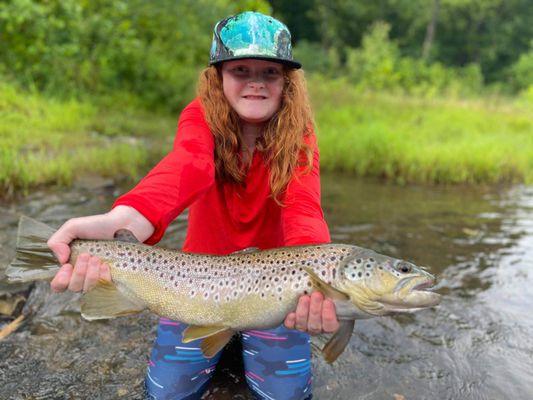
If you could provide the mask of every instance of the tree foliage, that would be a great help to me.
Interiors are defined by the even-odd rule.
[[[0,74],[27,88],[68,96],[85,94],[132,96],[153,107],[179,108],[192,96],[198,71],[207,64],[213,25],[218,19],[245,10],[256,10],[272,14],[288,24],[295,41],[295,57],[303,62],[305,69],[334,77],[343,76],[358,86],[420,93],[467,92],[475,90],[484,83],[499,83],[499,87],[515,91],[526,91],[533,86],[531,44],[533,37],[533,8],[530,0],[327,0],[237,0],[151,0],[2,0],[0,4]]]
[[[153,0],[149,2],[137,0],[8,0],[0,4],[0,57],[4,72],[24,85],[45,91],[70,95],[87,92],[94,93],[107,93],[115,91],[126,91],[142,97],[148,105],[166,105],[170,107],[179,107],[191,96],[199,69],[207,64],[213,25],[218,20],[228,15],[251,8],[270,13],[270,5],[260,0],[231,1],[227,0]]]
[[[530,42],[533,38],[533,8],[531,0],[440,0],[435,33],[429,59],[440,63],[444,66],[461,67],[472,64],[478,64],[487,82],[502,81],[506,79],[505,71],[519,59],[521,55],[529,50]],[[299,33],[295,38],[299,40],[319,42],[322,48],[335,50],[344,62],[351,49],[360,47],[365,34],[376,21],[385,21],[390,27],[389,37],[397,44],[401,55],[416,58],[421,57],[428,26],[433,16],[434,2],[427,0],[375,0],[371,1],[341,0],[310,0],[305,2],[292,2],[270,1],[280,16],[295,24],[290,28]],[[309,31],[300,26],[312,26],[315,30]]]

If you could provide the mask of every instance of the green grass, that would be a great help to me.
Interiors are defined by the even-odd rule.
[[[317,119],[322,169],[348,172],[360,176],[378,177],[401,183],[462,183],[533,182],[533,120],[531,103],[499,98],[462,100],[452,99],[427,99],[358,92],[342,81],[331,81],[310,77],[309,85]],[[138,178],[166,152],[171,148],[177,116],[143,111],[133,101],[124,106],[114,100],[60,101],[21,91],[4,81],[0,86],[0,196],[23,192],[40,185],[68,185],[80,175],[95,174],[114,178],[125,177]]]
[[[0,83],[0,184],[1,195],[8,196],[41,185],[70,185],[77,176],[92,174],[114,177],[126,176],[136,178],[167,151],[171,145],[176,122],[175,116],[153,114],[128,108],[111,108],[95,105],[95,102],[69,101],[60,101],[43,97],[38,94],[25,93],[6,83]]]
[[[321,153],[321,167],[326,170],[341,170],[361,176],[379,177],[402,183],[483,183],[518,182],[533,183],[533,116],[531,104],[501,98],[461,100],[449,99],[422,99],[374,93],[357,92],[341,81],[327,82],[312,79],[309,83],[319,129],[319,142]]]

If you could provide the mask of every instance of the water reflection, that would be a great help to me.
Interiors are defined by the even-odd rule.
[[[319,399],[393,399],[394,394],[401,394],[407,399],[530,399],[533,392],[533,322],[528,312],[533,308],[532,282],[533,260],[533,188],[407,187],[365,181],[338,175],[324,175],[323,180],[323,203],[334,241],[355,244],[426,266],[439,277],[439,291],[445,295],[441,306],[415,314],[357,322],[349,348],[333,366],[326,365],[319,356],[315,358],[315,397]],[[51,295],[45,285],[39,285],[30,297],[26,307],[32,310],[32,317],[19,331],[0,343],[0,398],[24,398],[29,392],[36,398],[94,397],[107,398],[138,398],[148,354],[154,335],[154,317],[148,314],[103,322],[89,323],[80,319],[75,295]],[[105,181],[84,182],[70,191],[36,191],[23,201],[0,204],[0,265],[12,258],[18,214],[24,213],[56,226],[70,217],[102,212],[122,190]],[[226,374],[219,374],[207,398],[249,398],[241,378],[223,365]],[[162,246],[177,247],[185,236],[186,220],[182,216],[171,226]],[[315,338],[314,343],[320,346],[326,338]],[[0,283],[0,292],[7,288]]]

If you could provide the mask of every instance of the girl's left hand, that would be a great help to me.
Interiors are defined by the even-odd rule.
[[[335,333],[339,328],[339,323],[336,316],[335,306],[332,300],[324,298],[321,292],[314,292],[310,295],[302,295],[299,299],[296,311],[289,313],[285,319],[284,323],[287,328],[299,330],[303,332],[307,332],[313,335],[324,333]]]

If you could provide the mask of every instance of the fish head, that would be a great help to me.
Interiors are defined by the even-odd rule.
[[[434,306],[440,303],[440,295],[429,290],[435,285],[435,277],[424,269],[409,262],[382,255],[370,250],[356,251],[345,260],[342,270],[341,289],[360,310],[372,315],[387,315],[398,312],[410,312],[425,308]]]

